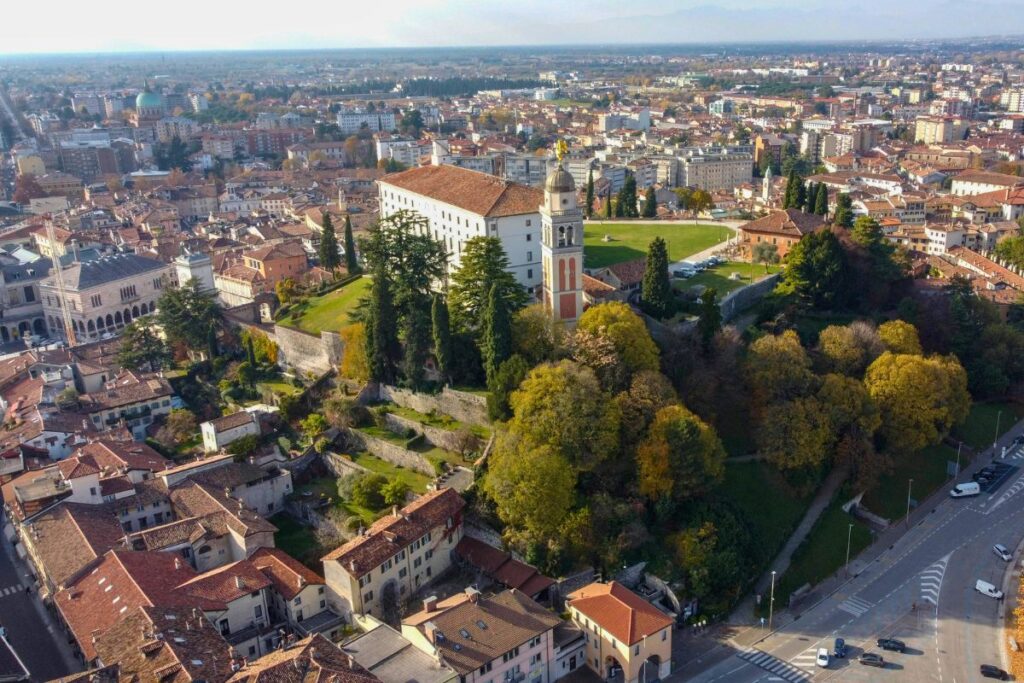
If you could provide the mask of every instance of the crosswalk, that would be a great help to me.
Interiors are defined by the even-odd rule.
[[[791,664],[755,648],[748,648],[737,654],[740,658],[790,683],[804,683],[810,680],[811,675]]]
[[[838,604],[838,609],[842,610],[856,617],[860,616],[872,608],[873,604],[860,598],[854,597],[850,597],[839,605]]]
[[[924,570],[920,575],[920,598],[922,602],[926,602],[933,605],[937,605],[945,570],[951,555],[947,555]]]
[[[987,515],[991,514],[996,508],[1024,489],[1024,476],[1020,476],[994,503],[987,507],[984,514]]]
[[[817,667],[817,648],[812,647],[789,660],[790,664],[801,669],[809,670],[813,674]]]
[[[24,592],[24,588],[19,585],[7,586],[9,587],[0,588],[0,598],[20,592]]]

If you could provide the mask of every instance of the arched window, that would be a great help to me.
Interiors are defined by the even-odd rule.
[[[96,323],[96,327],[99,331],[100,330],[104,329],[105,325],[104,324],[104,320],[102,316],[101,316],[97,318]]]
[[[106,325],[109,329],[109,327],[113,327],[115,324],[114,318],[111,314],[107,314],[106,317]]]
[[[118,326],[122,325],[123,323],[122,315],[120,311],[117,311],[114,317],[115,321]]]
[[[95,333],[95,326],[92,320],[89,320],[87,325],[87,329],[89,333]]]

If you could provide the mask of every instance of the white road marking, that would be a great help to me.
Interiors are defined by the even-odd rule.
[[[920,595],[922,601],[937,605],[939,594],[944,576],[951,554],[950,553],[924,570],[920,575]]]
[[[742,659],[790,683],[804,683],[812,677],[798,668],[767,653],[754,648],[749,648],[740,652],[737,656]]]
[[[988,506],[984,513],[986,515],[991,514],[997,507],[1011,498],[1022,490],[1024,490],[1024,475],[1021,475],[995,502]]]
[[[838,609],[845,611],[857,617],[870,610],[873,605],[868,601],[855,597],[850,597],[838,606]]]
[[[812,671],[816,670],[817,651],[817,647],[812,647],[804,652],[790,659],[790,663],[795,666],[802,669],[808,669]]]

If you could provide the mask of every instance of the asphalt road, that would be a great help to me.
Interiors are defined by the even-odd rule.
[[[29,582],[26,569],[12,559],[14,551],[5,537],[0,540],[0,612],[0,623],[6,628],[8,641],[28,669],[31,681],[45,681],[67,675],[73,671],[68,665],[65,653],[66,647],[62,648],[57,639],[64,635],[55,627],[50,627],[43,615],[45,611],[35,594],[29,595],[24,588]]]
[[[1007,455],[1006,462],[1020,467],[993,493],[965,499],[944,498],[921,521],[872,562],[856,570],[858,574],[834,593],[751,648],[736,647],[730,656],[686,681],[744,683],[756,681],[909,681],[957,683],[978,680],[980,664],[987,663],[1006,668],[1000,631],[1002,604],[974,590],[976,579],[983,579],[1001,588],[1012,565],[996,557],[991,547],[998,542],[1014,550],[1024,539],[1024,449]],[[844,637],[851,651],[845,660],[833,660],[827,670],[815,666],[815,653],[820,646],[831,650],[836,636]],[[876,647],[876,638],[893,636],[908,643],[906,653],[884,652]],[[888,664],[884,670],[859,665],[855,658],[865,650],[882,654]],[[1000,442],[1007,443],[1013,434],[1006,435]]]

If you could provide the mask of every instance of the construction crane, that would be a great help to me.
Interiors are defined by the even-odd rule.
[[[51,217],[48,213],[45,218],[46,229],[53,261],[55,280],[58,291],[58,301],[62,316],[68,346],[73,347],[77,343],[74,326],[66,299],[66,295],[60,259],[57,255],[55,229]]]

